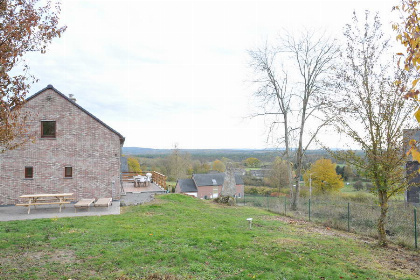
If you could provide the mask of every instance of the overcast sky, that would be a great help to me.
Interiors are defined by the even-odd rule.
[[[62,4],[62,23],[69,27],[61,38],[54,40],[46,54],[30,54],[29,59],[31,71],[40,81],[31,88],[34,93],[50,84],[66,95],[74,94],[80,105],[126,137],[125,147],[172,148],[176,143],[181,148],[263,148],[272,147],[272,143],[266,144],[266,128],[263,120],[246,118],[256,110],[252,99],[251,72],[247,65],[249,60],[247,51],[261,45],[266,40],[275,40],[284,29],[291,32],[309,28],[326,32],[334,36],[340,36],[344,24],[350,23],[353,10],[362,12],[366,9],[380,12],[385,31],[392,35],[390,22],[391,9],[398,1],[381,0],[349,1],[234,1],[108,1],[64,0]],[[331,147],[338,147],[340,138],[328,136]]]

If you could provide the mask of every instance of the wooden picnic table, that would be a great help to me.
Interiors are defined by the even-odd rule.
[[[28,199],[28,203],[20,203],[15,205],[18,206],[27,206],[28,208],[28,214],[30,214],[30,207],[32,204],[35,208],[37,206],[35,205],[40,205],[59,204],[60,208],[60,213],[61,211],[62,204],[66,204],[70,203],[69,199],[71,199],[73,195],[73,193],[59,193],[57,194],[37,194],[21,195],[20,198],[24,198]]]

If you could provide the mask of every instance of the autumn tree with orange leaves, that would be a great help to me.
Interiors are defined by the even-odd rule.
[[[0,0],[0,152],[15,148],[27,140],[21,137],[25,134],[24,123],[26,116],[20,109],[23,104],[28,93],[31,85],[36,82],[36,78],[29,74],[29,67],[24,58],[25,53],[30,52],[38,52],[45,53],[48,46],[54,38],[59,37],[66,30],[66,26],[59,26],[60,4],[52,5],[49,1],[45,5],[41,5],[39,0]]]

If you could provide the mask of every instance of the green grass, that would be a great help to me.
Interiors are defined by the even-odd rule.
[[[418,276],[408,270],[394,270],[385,259],[385,250],[361,242],[354,238],[348,238],[307,229],[307,225],[297,225],[284,222],[276,215],[260,209],[248,207],[225,207],[213,203],[180,195],[173,194],[161,196],[150,204],[124,208],[123,214],[117,216],[83,217],[4,222],[0,222],[0,279],[270,279],[418,279]],[[253,229],[249,229],[246,219],[250,217],[254,218]]]

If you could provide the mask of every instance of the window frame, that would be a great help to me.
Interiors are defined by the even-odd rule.
[[[34,170],[33,166],[25,166],[24,173],[25,180],[26,179],[33,179],[34,175]],[[27,171],[32,170],[29,172]]]
[[[41,120],[41,138],[48,139],[54,139],[56,138],[57,130],[56,121],[48,120]],[[52,135],[44,135],[44,124],[46,123],[54,123],[54,134]]]
[[[72,166],[65,166],[64,169],[64,178],[73,178],[73,170]],[[68,177],[67,170],[70,170],[70,173]]]

